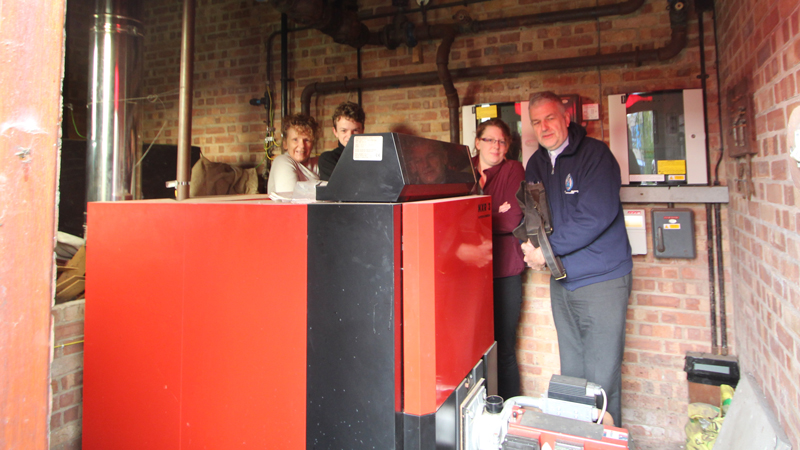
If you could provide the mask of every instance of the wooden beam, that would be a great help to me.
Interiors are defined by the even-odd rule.
[[[52,344],[50,325],[55,269],[53,254],[56,231],[56,193],[57,189],[62,75],[64,57],[62,48],[65,14],[65,0],[47,2],[0,2],[0,60],[14,62],[0,67],[0,85],[3,91],[0,100],[0,217],[0,302],[3,306],[0,328],[0,354],[4,355],[0,375],[0,448],[45,450],[49,447],[50,389],[49,373]]]

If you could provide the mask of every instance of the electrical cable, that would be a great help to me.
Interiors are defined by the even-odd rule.
[[[269,63],[271,52],[270,44],[271,40],[268,40],[265,44],[267,48],[267,64],[266,66],[267,74],[265,85],[265,91],[266,127],[263,150],[265,158],[255,167],[257,168],[266,163],[274,159],[272,152],[277,146],[275,139],[274,116],[274,106],[271,89],[271,80]]]
[[[274,136],[274,112],[271,91],[268,85],[265,92],[265,96],[269,105],[267,109],[267,126],[266,128],[264,145],[265,159],[260,162],[257,167],[259,167],[268,160],[273,160],[272,151],[277,145]]]
[[[166,107],[160,97],[166,96],[179,91],[179,89],[175,89],[159,94],[154,94],[143,97],[127,98],[119,100],[122,102],[130,102],[140,100],[146,100],[153,103],[157,100],[161,103],[162,111],[166,111]],[[157,134],[156,134],[148,148],[134,165],[135,169],[143,160],[157,140],[166,125],[166,121],[163,121],[162,125]],[[75,123],[73,108],[72,104],[70,103],[66,105],[68,109],[70,109],[74,125]],[[81,135],[78,131],[75,124],[75,130],[79,137],[86,139],[86,137]]]
[[[135,168],[140,165],[151,149],[157,140],[161,133],[165,127],[167,121],[162,121],[162,125],[161,127],[151,142],[147,149],[133,167]],[[161,98],[158,94],[149,95],[143,99],[145,99],[153,104],[157,99],[161,104],[163,112],[166,108]],[[165,96],[174,91],[170,91],[164,94]],[[133,100],[138,100],[136,99],[130,99]]]
[[[607,408],[608,401],[606,392],[603,388],[599,388],[603,396],[603,406],[598,419],[596,423],[598,424],[602,424]]]
[[[80,341],[76,341],[60,344],[54,346],[54,349],[62,348],[66,346],[74,345],[82,343],[84,343],[84,340],[78,340]]]
[[[68,103],[64,105],[70,110],[70,114],[75,132],[80,138],[85,139],[87,138],[81,134],[78,129],[75,118],[74,113],[74,111],[72,103]]]

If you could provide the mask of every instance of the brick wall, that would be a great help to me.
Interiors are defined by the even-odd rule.
[[[50,450],[75,450],[81,448],[82,395],[83,377],[83,344],[85,300],[77,300],[53,306],[52,315],[54,334],[54,349],[51,369],[52,413],[50,423]]]
[[[652,256],[652,230],[648,218],[647,230],[648,254],[634,256],[633,291],[629,304],[625,353],[623,367],[623,424],[635,437],[639,448],[679,448],[685,439],[683,428],[685,423],[688,389],[683,365],[686,352],[709,352],[711,339],[709,315],[708,256],[705,246],[706,238],[705,206],[692,205],[697,243],[697,256],[694,260],[657,259]],[[520,352],[525,392],[538,394],[546,390],[549,377],[559,370],[556,334],[550,311],[548,277],[545,272],[531,272],[526,282],[523,309],[523,321],[520,332]],[[645,216],[649,218],[653,205],[646,205]],[[728,315],[733,312],[728,304]],[[730,327],[727,334],[733,336]]]
[[[686,351],[710,351],[705,212],[703,205],[675,205],[695,210],[698,254],[695,260],[655,260],[651,254],[635,257],[633,294],[630,301],[627,342],[623,372],[623,425],[631,429],[638,442],[660,449],[677,448],[682,444],[687,402],[686,376],[682,369]],[[200,0],[197,4],[192,140],[210,159],[237,164],[255,164],[262,161],[266,116],[263,108],[249,105],[250,98],[263,96],[267,81],[265,44],[269,35],[279,28],[279,16],[268,3],[225,0]],[[576,56],[661,47],[669,40],[669,23],[665,0],[647,0],[639,12],[624,16],[515,29],[457,37],[453,45],[450,68],[458,68]],[[613,66],[456,80],[461,104],[523,100],[536,90],[550,89],[562,94],[579,94],[584,103],[600,103],[602,120],[586,123],[590,135],[608,141],[607,98],[609,94],[666,89],[700,87],[697,13],[690,13],[689,46],[671,61],[634,66]],[[181,6],[178,0],[146,1],[145,94],[157,96],[145,107],[144,142],[177,143],[177,99]],[[448,110],[441,85],[400,87],[362,92],[368,132],[401,131],[442,140],[449,140]],[[526,277],[519,350],[526,394],[541,394],[551,374],[558,373],[558,351],[549,306],[548,281],[542,272],[530,272]],[[291,113],[300,111],[300,93],[307,84],[357,77],[356,52],[311,29],[289,34],[289,93]],[[417,50],[365,47],[361,53],[364,78],[435,70],[436,42],[421,42]],[[595,6],[596,0],[556,1],[495,0],[466,7],[475,20],[573,8]],[[709,133],[711,165],[719,158],[719,129],[713,32],[708,32],[705,40],[708,65]],[[356,100],[356,92],[313,96],[311,112],[323,125],[316,150],[320,152],[335,146],[328,121],[334,107],[345,99]],[[272,54],[271,86],[278,127],[280,110],[280,45],[276,37]],[[458,8],[428,11],[428,23],[452,23],[452,16]],[[387,10],[388,1],[359,1],[361,10],[379,12]],[[374,19],[364,22],[374,31],[391,19]],[[726,225],[723,247],[727,253],[730,247]],[[420,14],[410,14],[411,21],[421,24]],[[705,29],[712,30],[711,18],[706,14]],[[738,303],[728,305],[728,314],[732,316]],[[723,222],[727,224],[728,207],[723,207]],[[725,165],[719,176],[726,183]],[[726,269],[732,263],[726,252]],[[767,239],[761,248],[772,246]],[[636,205],[650,209],[656,205]]]
[[[750,80],[753,92],[757,140],[756,153],[751,162],[755,192],[750,199],[743,190],[732,191],[729,224],[732,235],[731,255],[736,307],[737,344],[743,369],[753,373],[771,406],[791,440],[793,447],[800,445],[800,416],[797,412],[800,394],[800,296],[798,256],[800,223],[795,202],[800,184],[795,162],[788,157],[787,126],[791,112],[800,104],[798,85],[800,78],[800,13],[797,1],[777,0],[736,0],[719,3],[719,19],[720,71],[724,92],[744,79]],[[729,173],[734,176],[737,165],[748,165],[747,159],[729,160]]]

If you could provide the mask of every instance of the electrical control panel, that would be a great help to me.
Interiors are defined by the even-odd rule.
[[[610,136],[610,148],[620,165],[622,184],[646,186],[681,185],[705,185],[707,181],[706,139],[704,125],[702,89],[677,90],[608,95],[608,115]]]
[[[692,259],[696,257],[694,227],[692,209],[663,208],[665,209],[652,209],[653,242],[654,256],[660,258],[679,258]]]

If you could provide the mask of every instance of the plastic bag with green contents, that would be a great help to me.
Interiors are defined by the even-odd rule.
[[[720,408],[716,406],[704,403],[693,403],[688,405],[688,409],[689,421],[685,427],[687,438],[686,446],[687,450],[711,450],[719,432],[723,419],[720,413]]]
[[[721,403],[720,407],[704,403],[693,403],[688,405],[689,422],[685,425],[685,432],[687,436],[686,447],[687,450],[711,450],[713,447],[722,425],[726,413],[730,405],[734,390],[731,386],[725,385],[720,385]]]

